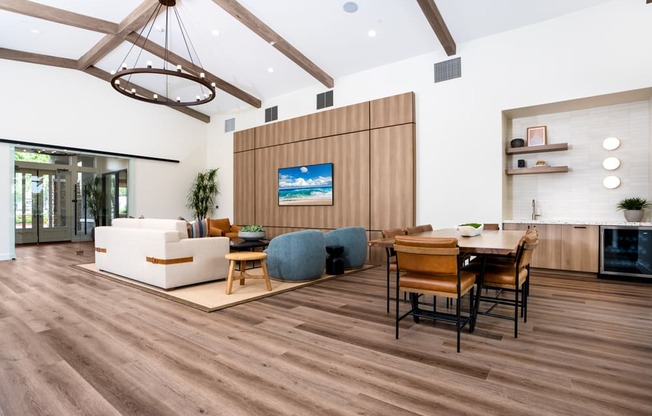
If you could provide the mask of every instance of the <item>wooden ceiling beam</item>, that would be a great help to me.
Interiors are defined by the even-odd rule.
[[[255,33],[264,40],[272,45],[283,54],[328,88],[334,88],[334,83],[333,78],[320,68],[268,26],[235,0],[214,0],[212,1]]]
[[[95,64],[121,44],[130,33],[138,30],[145,25],[154,12],[158,4],[158,0],[145,0],[118,25],[118,29],[116,33],[111,35],[107,35],[102,39],[78,60],[78,69],[83,70]]]
[[[3,48],[0,48],[0,59],[4,59],[17,61],[58,67],[72,69],[76,69],[77,60],[64,58],[21,51]]]
[[[456,44],[448,29],[446,24],[437,7],[434,0],[417,0],[417,1],[425,16],[435,33],[438,39],[448,56],[456,55]]]
[[[169,63],[176,65],[179,64],[188,72],[197,72],[193,70],[196,64],[194,64],[188,60],[170,51],[166,51],[163,47],[153,42],[145,42],[144,38],[135,33],[131,33],[126,39],[137,46],[140,47],[164,60],[167,58]],[[215,82],[217,88],[251,105],[256,108],[261,108],[262,105],[261,100],[240,89],[228,82],[209,72],[204,68],[206,79],[210,82]],[[199,74],[195,73],[197,77]]]
[[[0,0],[0,9],[45,20],[66,25],[102,33],[110,34],[114,34],[118,32],[118,24],[109,21],[103,20],[38,3],[27,0]]]
[[[164,106],[166,107],[180,112],[190,116],[198,120],[202,121],[206,123],[210,123],[210,116],[204,114],[188,107],[180,106]],[[106,81],[109,83],[113,75],[98,68],[91,66],[82,71],[86,73]],[[142,93],[150,95],[150,96],[155,93],[145,88],[139,86],[135,84],[132,84]],[[159,94],[159,96],[164,97]]]

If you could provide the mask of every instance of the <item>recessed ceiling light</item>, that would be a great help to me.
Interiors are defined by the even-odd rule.
[[[217,29],[213,29],[211,32],[212,35],[215,36],[219,36],[219,31]]]
[[[358,6],[357,3],[353,2],[345,2],[343,6],[343,10],[348,13],[354,13],[358,10]]]
[[[272,67],[268,67],[267,71],[270,73],[273,73],[274,72],[274,68]]]
[[[369,30],[368,32],[368,36],[371,37],[375,37],[377,34],[375,30]]]

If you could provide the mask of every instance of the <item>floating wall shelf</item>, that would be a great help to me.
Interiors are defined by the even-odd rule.
[[[508,175],[515,175],[534,174],[555,173],[559,173],[568,172],[569,170],[568,166],[540,166],[542,167],[520,168],[512,169],[508,169],[504,172]]]
[[[530,146],[515,148],[506,148],[504,152],[508,155],[520,154],[537,153],[549,152],[558,151],[563,151],[568,150],[568,143],[557,143],[559,144],[554,144],[535,146]]]

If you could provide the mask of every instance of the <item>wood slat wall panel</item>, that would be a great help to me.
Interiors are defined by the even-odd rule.
[[[249,150],[253,150],[255,145],[255,128],[239,131],[234,133],[234,145],[233,143],[234,152],[240,152]]]
[[[254,209],[255,205],[255,177],[254,173],[255,169],[255,155],[253,150],[234,154],[234,224],[256,224],[255,211]]]
[[[370,102],[370,126],[372,129],[408,123],[415,123],[415,94],[412,92],[407,93],[375,100]]]
[[[371,153],[371,192],[370,196],[371,218],[371,230],[379,230],[393,228],[402,228],[414,225],[415,217],[415,153],[414,124],[405,124],[371,131],[370,149]]]
[[[365,130],[369,129],[369,102],[339,108],[325,111],[262,126],[256,128],[256,148],[275,146],[304,140],[336,135]]]
[[[316,228],[335,228],[354,225],[369,228],[369,131],[361,132],[259,149],[256,150],[256,222],[265,225],[287,227]],[[319,163],[333,163],[333,178],[334,206],[278,206],[278,168],[315,164]]]

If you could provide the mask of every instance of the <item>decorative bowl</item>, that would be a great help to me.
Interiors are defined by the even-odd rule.
[[[458,230],[459,230],[461,235],[465,237],[471,237],[479,235],[482,233],[484,225],[483,224],[473,223],[468,223],[466,224],[462,224],[458,226]]]
[[[248,231],[239,231],[238,233],[238,237],[245,240],[250,241],[256,241],[264,238],[265,236],[265,232],[263,231],[258,231],[256,232],[252,231],[246,232]]]
[[[510,145],[513,149],[514,148],[524,147],[525,143],[524,139],[520,138],[516,138],[512,140],[511,139]]]

